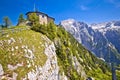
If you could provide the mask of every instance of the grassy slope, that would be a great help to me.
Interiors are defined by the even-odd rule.
[[[64,29],[53,24],[50,24],[46,25],[39,25],[32,27],[32,30],[34,30],[43,34],[49,37],[55,44],[57,50],[56,51],[58,57],[58,61],[60,68],[60,72],[63,72],[64,71],[66,76],[71,80],[80,80],[84,78],[80,77],[82,75],[78,73],[77,72],[74,67],[72,63],[72,56],[78,57],[77,58],[77,59],[82,66],[82,67],[86,73],[87,75],[87,77],[94,77],[95,79],[96,80],[110,80],[111,78],[111,74],[108,69],[107,65],[102,61],[98,59],[91,53],[87,50],[73,38],[73,36],[66,32]],[[82,58],[83,62],[81,60]],[[88,68],[90,67],[91,69]]]
[[[12,73],[8,68],[8,64],[15,66],[16,65],[19,63],[19,64],[23,64],[25,66],[20,67],[16,70],[14,71],[18,73],[18,79],[20,79],[20,78],[25,76],[25,74],[26,74],[30,71],[36,67],[33,65],[36,65],[41,66],[45,63],[47,58],[45,54],[43,54],[44,52],[44,47],[45,49],[44,45],[45,41],[40,37],[43,36],[43,35],[37,32],[35,32],[31,30],[22,30],[24,31],[20,31],[13,33],[9,33],[1,37],[0,38],[0,64],[2,64],[3,68],[4,68],[5,74],[11,75],[12,77]],[[35,58],[33,59],[34,63],[34,64],[33,64],[32,60],[24,56],[27,54],[30,55],[27,53],[25,53],[25,50],[29,50],[28,49],[32,51],[33,51],[33,53]],[[11,40],[11,38],[15,40],[9,44],[8,45],[8,40]],[[28,65],[28,60],[31,66],[29,68]],[[22,48],[23,47],[25,48]]]

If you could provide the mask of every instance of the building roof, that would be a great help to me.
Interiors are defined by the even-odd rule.
[[[37,11],[33,12],[35,11],[29,11],[31,12],[27,12],[26,15],[30,14],[31,13],[38,13],[43,14],[52,19],[55,20],[55,18],[51,17],[46,14],[42,12]]]

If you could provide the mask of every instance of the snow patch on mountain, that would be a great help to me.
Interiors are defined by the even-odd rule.
[[[69,20],[65,20],[61,21],[60,25],[65,28],[65,30],[71,33],[79,42],[80,43],[84,46],[89,50],[94,53],[97,57],[104,58],[106,62],[111,61],[118,62],[120,61],[117,57],[119,56],[120,58],[120,46],[119,48],[120,44],[120,21],[116,21],[106,22],[95,24],[97,23],[91,24],[89,25],[83,22],[80,22],[73,19],[67,19]],[[109,46],[110,43],[112,47]]]
[[[103,33],[106,34],[104,33],[108,30],[116,30],[120,29],[120,21],[113,21],[109,22],[105,22],[96,24],[95,23],[88,26],[90,27],[94,30],[98,30]]]

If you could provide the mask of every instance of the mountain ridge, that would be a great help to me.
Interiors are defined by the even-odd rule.
[[[73,35],[79,42],[89,50],[93,52],[93,54],[97,55],[99,58],[103,58],[104,59],[108,62],[110,61],[111,62],[118,62],[116,63],[120,64],[120,59],[119,61],[120,55],[119,45],[120,46],[119,42],[120,38],[120,21],[114,21],[101,23],[97,24],[93,24],[89,25],[83,22],[76,21],[73,19],[67,19],[69,20],[65,20],[61,21],[60,25]]]

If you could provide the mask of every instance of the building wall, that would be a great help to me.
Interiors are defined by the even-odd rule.
[[[47,16],[42,14],[40,15],[39,16],[39,20],[40,24],[47,24]]]
[[[54,22],[54,20],[48,17],[47,20],[48,23],[53,22]]]
[[[51,18],[45,15],[40,13],[36,13],[39,18],[39,23],[42,24],[47,24],[51,22],[53,22],[55,21]],[[27,16],[28,20],[29,18],[29,13]],[[31,14],[31,13],[30,12],[30,14]]]

